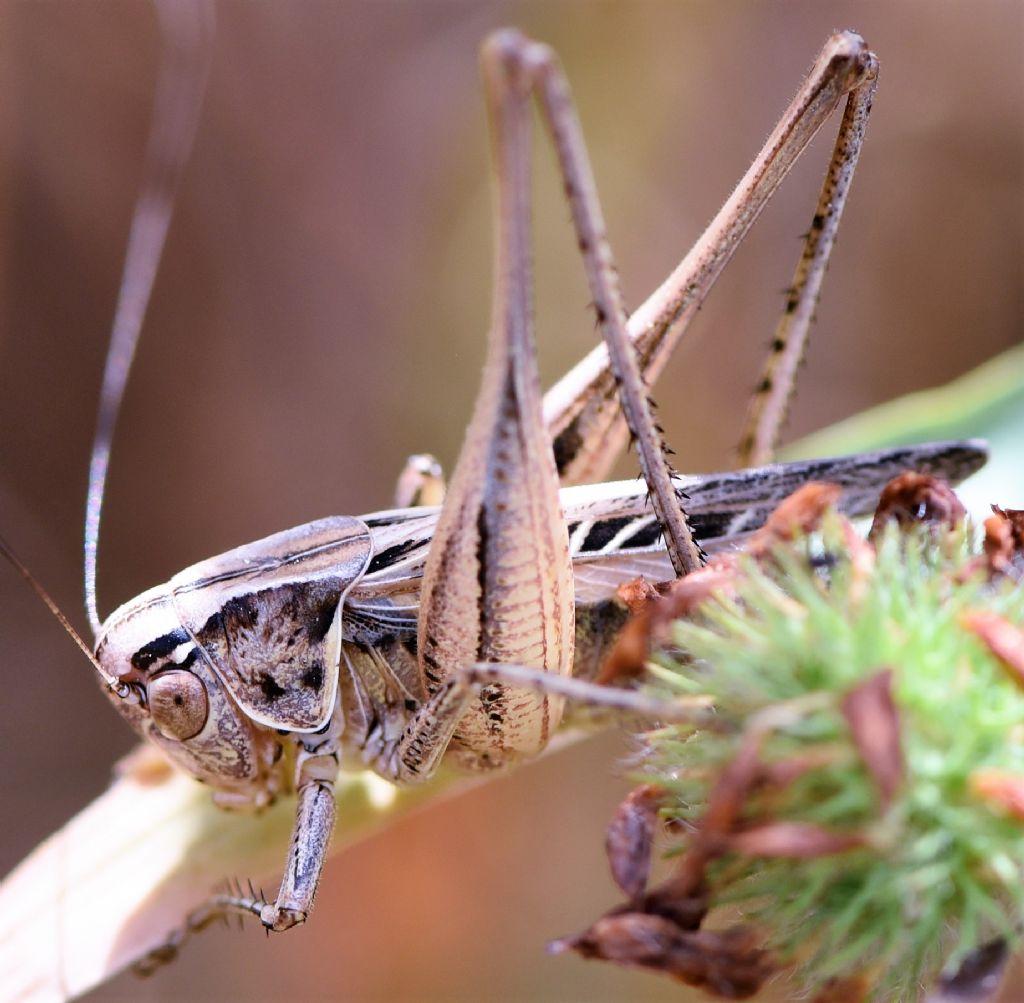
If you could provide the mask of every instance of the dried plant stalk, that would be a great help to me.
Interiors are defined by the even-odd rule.
[[[205,787],[167,766],[151,749],[140,747],[108,790],[33,851],[0,885],[0,1002],[5,1003],[60,1003],[77,997],[129,967],[166,939],[167,933],[228,877],[272,877],[279,866],[292,828],[294,801],[287,797],[259,815],[240,815],[215,808]],[[400,790],[368,772],[343,776],[335,789],[339,821],[331,851],[354,844],[400,814],[442,793],[464,789],[468,779],[444,773],[421,787]]]

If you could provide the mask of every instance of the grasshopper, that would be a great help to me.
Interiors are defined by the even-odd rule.
[[[482,60],[497,174],[496,291],[484,378],[464,445],[442,505],[319,520],[194,565],[100,620],[94,591],[99,512],[112,421],[101,420],[94,458],[86,546],[87,593],[99,680],[121,714],[175,764],[211,786],[218,804],[256,808],[293,789],[299,802],[281,886],[273,902],[253,894],[217,894],[173,933],[156,961],[172,954],[187,934],[225,912],[257,916],[268,930],[281,931],[302,923],[310,912],[334,820],[333,782],[342,761],[367,765],[398,784],[422,781],[445,759],[475,771],[504,768],[541,751],[559,724],[566,699],[660,720],[693,711],[592,683],[625,615],[614,589],[639,574],[661,581],[699,566],[705,550],[737,544],[796,484],[824,477],[845,487],[844,508],[862,513],[888,478],[909,467],[959,480],[983,462],[984,450],[976,443],[950,443],[699,477],[673,476],[643,387],[653,382],[731,254],[805,145],[844,99],[847,103],[836,146],[744,440],[743,461],[765,462],[777,436],[859,151],[876,81],[877,62],[858,35],[833,35],[753,165],[688,256],[640,308],[626,319],[583,142],[564,77],[550,49],[506,30],[485,43]],[[604,342],[541,398],[532,334],[529,223],[530,107],[535,96],[554,142]],[[638,446],[644,481],[599,484],[629,434]],[[114,383],[128,374],[123,357],[112,352]],[[117,387],[104,391],[103,405],[120,400]]]

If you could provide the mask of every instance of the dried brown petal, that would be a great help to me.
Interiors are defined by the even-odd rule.
[[[655,587],[640,577],[617,588],[616,598],[627,605],[632,615],[622,630],[594,682],[606,685],[642,675],[652,649],[667,643],[669,626],[677,619],[688,615],[715,592],[734,594],[739,578],[739,565],[735,555],[715,555],[705,566],[680,579]]]
[[[760,777],[762,768],[759,758],[765,735],[764,731],[751,731],[744,738],[734,758],[721,772],[710,793],[707,808],[692,839],[691,844],[680,860],[674,875],[659,888],[658,894],[666,899],[686,899],[695,895],[703,887],[707,865],[727,849],[725,837],[732,831],[741,814],[748,792]]]
[[[1003,812],[1017,819],[1024,820],[1024,776],[1013,774],[1005,771],[993,769],[978,769],[969,774],[968,783],[972,794],[995,805]]]
[[[1013,990],[1011,979],[1005,978],[1010,957],[1006,942],[1000,937],[982,945],[970,952],[960,965],[956,972],[942,977],[935,991],[928,995],[926,1003],[994,1003],[998,999],[1011,1003],[1020,997]],[[1000,987],[1010,990],[1006,995],[1000,993]]]
[[[1004,520],[1010,528],[1013,546],[1015,551],[1020,552],[1024,551],[1024,510],[1004,509],[992,504],[992,510],[994,514]]]
[[[631,614],[635,615],[647,609],[649,605],[660,597],[657,589],[640,575],[634,579],[619,586],[616,590],[616,597],[625,603]]]
[[[704,567],[670,584],[666,594],[665,602],[660,611],[668,622],[691,615],[694,610],[716,593],[725,596],[734,596],[741,579],[742,573],[736,554],[720,554],[712,557]]]
[[[942,525],[953,529],[966,515],[965,509],[950,486],[943,480],[929,475],[907,472],[896,477],[883,489],[868,537],[873,542],[889,522],[894,521],[901,526],[922,522]]]
[[[618,806],[606,830],[605,847],[613,878],[620,889],[632,900],[643,894],[648,880],[652,848],[658,825],[658,811],[667,793],[655,784],[636,787]]]
[[[619,586],[614,597],[627,607],[631,615],[620,632],[611,651],[603,663],[594,681],[602,685],[611,685],[625,679],[635,678],[643,674],[652,647],[653,623],[653,611],[661,600],[658,590],[641,576]]]
[[[816,825],[794,822],[776,822],[741,832],[728,837],[729,848],[736,852],[753,856],[795,858],[811,858],[845,852],[864,844],[862,835],[855,833],[838,833]]]
[[[768,787],[782,788],[792,783],[809,772],[832,765],[836,762],[838,756],[844,754],[834,747],[824,746],[820,748],[810,748],[796,755],[775,761],[762,767],[761,778]]]
[[[885,804],[889,803],[903,780],[904,764],[901,743],[899,715],[892,694],[892,669],[883,669],[848,692],[841,702],[841,710],[849,726],[860,756],[876,781]]]
[[[788,542],[796,537],[811,532],[819,526],[826,511],[834,507],[841,493],[841,488],[837,484],[818,482],[809,482],[794,492],[780,503],[768,518],[763,526],[753,534],[747,546],[747,552],[756,558],[762,557],[781,542]]]
[[[993,514],[984,522],[985,534],[984,543],[985,557],[990,575],[1002,574],[1009,575],[1019,580],[1024,578],[1024,510],[1002,509],[993,504],[992,508]]]
[[[598,685],[613,685],[624,680],[637,678],[643,674],[651,649],[651,626],[649,613],[642,613],[627,620],[594,680]]]
[[[660,885],[645,895],[639,904],[639,911],[670,920],[680,930],[695,930],[699,929],[708,912],[710,905],[708,888],[702,885],[694,894],[684,897],[678,895],[671,882]]]
[[[729,999],[744,999],[756,994],[776,969],[749,928],[736,927],[723,931],[682,931],[666,918],[640,913],[617,913],[602,918],[581,935],[553,943],[550,948],[555,954],[572,949],[585,957],[607,960],[620,965],[639,968],[668,975],[717,996]]]
[[[706,812],[700,823],[701,834],[725,834],[731,831],[739,817],[747,794],[761,773],[760,751],[766,735],[759,731],[753,731],[746,735],[732,761],[724,768],[710,793]]]
[[[862,1003],[869,998],[871,987],[869,980],[865,975],[856,975],[847,977],[831,979],[813,998],[812,1003]]]
[[[983,546],[990,570],[995,573],[1003,573],[1009,565],[1014,553],[1013,529],[1011,525],[1001,512],[996,512],[984,521],[984,539]]]
[[[1024,688],[1024,631],[1008,620],[996,614],[984,611],[969,611],[961,616],[961,623],[969,631],[975,634],[1004,667],[1012,680],[1019,687]]]

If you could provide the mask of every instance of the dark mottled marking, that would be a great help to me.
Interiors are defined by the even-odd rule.
[[[183,628],[179,628],[152,641],[138,650],[131,658],[131,665],[138,670],[145,670],[159,659],[167,656],[176,648],[189,640],[189,635]]]
[[[285,695],[285,691],[269,674],[264,673],[260,679],[259,684],[262,691],[266,699],[270,701],[274,701]]]
[[[440,670],[439,662],[430,654],[430,650],[437,646],[434,637],[427,635],[426,640],[425,650],[422,656],[423,669],[425,678],[428,684],[428,689],[432,692],[443,682],[443,674]]]
[[[198,647],[193,647],[192,649],[183,661],[179,663],[178,668],[185,670],[190,668],[195,663],[199,656],[199,651]]]
[[[557,469],[560,475],[564,473],[567,468],[580,453],[583,445],[583,440],[578,428],[576,418],[567,427],[554,438],[552,445]]]
[[[255,596],[251,594],[230,598],[224,604],[221,611],[222,621],[231,628],[240,629],[246,629],[254,627],[259,619],[259,606]]]
[[[755,389],[755,393],[766,393],[771,390],[772,382],[769,377],[765,377],[760,382]]]
[[[823,229],[825,221],[825,217],[821,214],[815,214],[812,220],[812,229],[817,230]]]
[[[371,574],[386,569],[411,552],[419,548],[422,544],[422,540],[411,539],[387,548],[375,555],[371,560],[366,573]]]
[[[404,510],[400,509],[389,510],[364,517],[362,519],[366,526],[372,528],[389,526],[408,521],[409,517],[408,513]]]
[[[336,602],[327,602],[316,611],[316,615],[307,629],[307,635],[310,640],[315,643],[322,641],[329,631],[332,625],[336,609]]]
[[[477,568],[477,575],[479,588],[478,605],[478,623],[482,627],[486,620],[487,612],[486,608],[487,596],[487,548],[489,537],[489,531],[485,509],[481,506],[477,516],[477,531],[478,537],[476,550]],[[484,632],[482,628],[478,637],[478,644],[476,657],[478,661],[485,661],[486,657],[483,649],[484,641]]]
[[[302,685],[314,691],[318,691],[323,687],[325,673],[322,661],[316,660],[308,666],[300,678]]]
[[[490,683],[481,688],[479,695],[480,700],[488,720],[494,727],[489,729],[490,734],[499,734],[504,720],[505,691],[500,683]]]

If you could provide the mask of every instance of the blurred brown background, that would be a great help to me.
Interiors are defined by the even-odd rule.
[[[490,283],[489,175],[475,48],[490,28],[513,22],[557,47],[575,89],[629,303],[636,306],[685,251],[745,168],[831,29],[851,26],[864,34],[882,59],[880,94],[826,289],[789,433],[808,431],[883,399],[948,379],[1022,337],[1022,192],[1024,188],[1024,6],[1007,2],[789,3],[217,3],[218,32],[207,106],[181,195],[115,447],[100,565],[101,613],[198,558],[321,515],[385,508],[405,455],[429,448],[452,466],[481,367]],[[672,983],[544,954],[547,939],[580,928],[616,899],[601,858],[602,827],[627,784],[614,776],[623,743],[613,735],[548,760],[406,822],[331,863],[310,927],[283,939],[213,932],[190,947],[181,963],[146,984],[125,977],[93,995],[96,1000],[668,1000],[686,996]],[[155,15],[142,1],[0,3],[0,255],[0,528],[79,624],[81,516],[95,403],[145,139],[158,55]],[[0,799],[2,871],[103,788],[112,761],[132,745],[67,638],[11,572],[0,569]],[[656,395],[683,469],[726,465],[810,215],[832,131],[783,188],[713,295]],[[537,155],[538,334],[548,383],[595,341],[587,294],[548,150]]]

